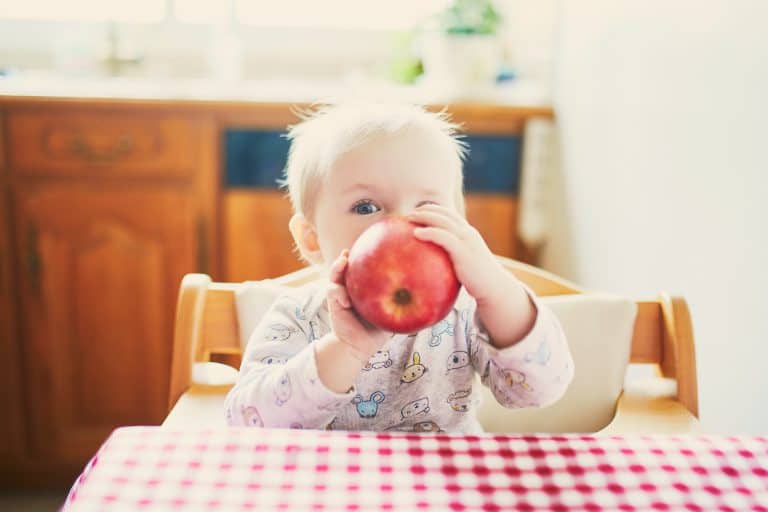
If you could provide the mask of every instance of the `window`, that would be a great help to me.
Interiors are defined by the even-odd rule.
[[[300,0],[228,0],[223,2],[211,0],[132,0],[128,2],[115,0],[23,0],[0,0],[0,18],[26,20],[155,23],[171,18],[182,23],[209,24],[233,19],[245,25],[255,26],[378,29],[401,29],[410,28],[448,4],[451,0]]]
[[[277,2],[266,0],[235,0],[237,17],[243,24],[274,26],[316,26],[332,28],[395,29],[410,28],[449,3],[449,0],[325,0],[321,1],[305,0],[281,0]]]
[[[26,20],[107,22],[106,21],[150,23],[162,21],[166,14],[166,2],[159,0],[132,0],[128,2],[117,0],[69,0],[65,1],[57,0],[0,0],[0,18]]]

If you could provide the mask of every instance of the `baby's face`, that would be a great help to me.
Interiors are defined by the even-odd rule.
[[[314,212],[314,221],[323,262],[327,264],[333,262],[344,249],[349,249],[361,233],[372,224],[390,215],[404,215],[423,204],[434,203],[457,209],[456,199],[458,183],[450,168],[450,160],[440,148],[437,143],[424,134],[409,132],[378,138],[354,149],[340,158],[333,167],[317,195]]]

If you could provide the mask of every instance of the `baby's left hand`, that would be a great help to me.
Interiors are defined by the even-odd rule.
[[[425,204],[417,208],[408,215],[409,220],[425,226],[416,228],[413,233],[419,239],[432,242],[444,248],[452,259],[455,271],[459,280],[478,303],[488,302],[502,294],[512,275],[504,269],[488,247],[478,230],[472,226],[457,211],[435,204]]]

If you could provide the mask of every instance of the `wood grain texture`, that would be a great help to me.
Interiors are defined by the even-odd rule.
[[[526,120],[530,118],[539,117],[551,119],[555,116],[552,109],[548,107],[528,107],[498,106],[476,103],[466,103],[450,105],[446,107],[440,106],[429,106],[430,110],[437,111],[445,108],[453,120],[461,125],[464,132],[480,135],[522,135]]]
[[[663,293],[659,298],[663,321],[662,354],[660,365],[663,375],[674,378],[678,381],[677,397],[680,402],[698,418],[698,393],[696,357],[693,334],[693,329],[689,311],[686,301],[682,298]]]
[[[83,462],[116,426],[128,424],[157,424],[165,414],[170,369],[173,317],[165,312],[173,311],[179,283],[185,272],[195,266],[195,211],[193,198],[182,189],[58,183],[17,187],[14,193],[17,259],[23,262],[19,280],[22,331],[25,342],[25,401],[29,406],[31,447],[37,456],[52,456],[64,462]]]
[[[637,302],[638,310],[634,327],[631,360],[634,363],[660,363],[662,356],[662,339],[664,327],[662,320],[661,307],[658,301],[643,300]]]
[[[15,280],[12,291],[19,345],[24,349],[16,356],[22,381],[12,393],[25,409],[24,440],[2,435],[15,443],[15,453],[0,463],[2,480],[36,488],[63,481],[69,484],[112,429],[119,425],[159,423],[166,412],[172,347],[173,313],[179,279],[188,272],[203,271],[220,277],[218,124],[210,113],[142,103],[103,101],[43,101],[2,97],[0,101],[5,169],[0,166],[0,185],[10,191],[10,212],[0,218],[10,230]],[[2,425],[9,430],[17,424],[9,420]],[[14,373],[3,371],[3,378],[11,379]]]
[[[631,393],[623,392],[619,399],[613,421],[605,428],[597,433],[601,435],[690,435],[702,433],[702,427],[697,418],[686,406],[674,397],[646,395],[639,393]]]
[[[582,293],[583,291],[578,285],[547,271],[526,263],[501,256],[497,256],[505,268],[514,274],[521,281],[531,288],[538,296],[564,295]]]
[[[13,253],[9,219],[10,215],[9,192],[7,185],[0,175],[0,408],[3,419],[0,423],[0,460],[17,460],[23,456],[26,443],[25,427],[26,423],[22,379],[20,349],[17,320],[18,313],[15,298],[15,278]]]
[[[0,104],[0,176],[3,176],[7,171],[6,144],[6,137],[7,131],[5,125],[6,121],[6,117],[5,113],[2,109],[2,104]]]
[[[305,111],[313,105],[305,102],[226,100],[106,98],[44,97],[25,96],[21,97],[3,96],[0,100],[0,105],[11,107],[31,107],[45,110],[60,107],[78,109],[116,109],[126,112],[149,109],[159,113],[179,112],[212,114],[223,124],[230,126],[283,129],[286,125],[295,123],[300,119],[296,112]],[[466,130],[478,134],[522,134],[525,119],[533,117],[555,118],[554,108],[547,106],[502,105],[492,103],[468,102],[449,104],[425,104],[429,110],[436,111],[446,110],[455,121],[463,125]]]
[[[210,274],[214,279],[225,279],[222,270],[222,261],[221,210],[220,206],[222,189],[221,170],[222,159],[219,135],[221,128],[215,121],[212,116],[204,116],[197,120],[195,127],[199,136],[198,153],[198,158],[195,163],[196,167],[194,174],[194,192],[198,209],[196,222],[197,236],[196,263],[195,272]]]
[[[146,112],[127,113],[118,111],[74,111],[65,109],[43,110],[27,108],[8,111],[7,116],[8,142],[11,149],[9,165],[15,172],[30,175],[84,176],[162,177],[191,177],[200,155],[198,150],[201,142],[198,126],[191,120],[182,116],[151,115]]]
[[[226,191],[223,199],[224,221],[224,233],[225,275],[227,281],[234,282],[272,278],[297,270],[304,266],[295,252],[293,240],[287,225],[292,215],[291,205],[284,193],[279,191],[242,189]]]
[[[512,196],[496,194],[468,194],[465,198],[466,214],[468,222],[478,230],[493,253],[510,258],[517,258],[517,235],[518,203],[516,198]]]
[[[209,276],[202,274],[187,274],[182,280],[178,295],[176,308],[172,365],[169,388],[169,406],[172,406],[183,392],[190,384],[189,380],[200,343],[203,327],[203,309],[206,304],[206,297],[211,281]]]

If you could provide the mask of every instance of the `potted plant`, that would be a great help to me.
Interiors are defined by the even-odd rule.
[[[465,97],[474,97],[486,95],[494,85],[501,62],[502,47],[499,34],[502,19],[491,0],[453,0],[449,6],[434,17],[431,21],[429,29],[425,31],[422,46],[422,59],[425,75],[424,80],[449,92],[454,96]]]

